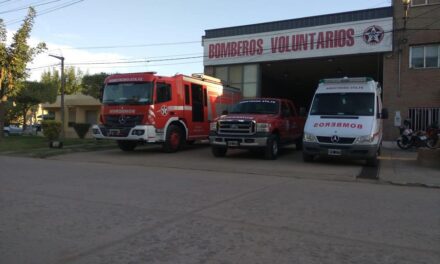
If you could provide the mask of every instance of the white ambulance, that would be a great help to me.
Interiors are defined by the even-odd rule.
[[[356,159],[365,159],[370,166],[376,166],[382,140],[382,119],[388,118],[387,110],[382,108],[381,93],[381,86],[371,78],[345,78],[325,79],[321,80],[315,93],[305,126],[303,140],[303,159],[307,162],[313,161],[315,156],[332,156]]]

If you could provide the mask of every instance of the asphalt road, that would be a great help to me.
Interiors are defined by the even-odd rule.
[[[172,155],[163,154],[153,148],[142,149],[133,153],[123,153],[116,150],[59,156],[49,160],[6,157],[0,157],[0,263],[369,263],[440,263],[440,190],[377,184],[373,181],[357,181],[354,176],[362,169],[357,163],[336,163],[324,162],[301,165],[296,151],[289,152],[276,161],[265,161],[246,153],[237,152],[224,159],[213,159],[205,148],[197,148]],[[193,167],[198,159],[215,161]]]

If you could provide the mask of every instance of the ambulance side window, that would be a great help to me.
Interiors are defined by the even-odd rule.
[[[166,83],[159,83],[158,81],[156,88],[156,101],[157,103],[166,102],[171,100],[171,85]]]

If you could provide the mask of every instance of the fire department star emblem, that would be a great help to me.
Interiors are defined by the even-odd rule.
[[[165,116],[167,115],[168,110],[167,106],[163,105],[162,105],[160,110],[162,115]]]
[[[383,40],[385,32],[384,31],[380,26],[374,25],[372,26],[371,26],[366,29],[365,30],[363,34],[363,39],[367,44],[371,45],[375,45],[379,43]]]

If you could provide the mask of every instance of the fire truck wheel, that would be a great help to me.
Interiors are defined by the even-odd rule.
[[[126,151],[133,151],[137,145],[137,142],[135,141],[117,141],[118,146],[121,150]]]
[[[270,160],[274,160],[277,158],[279,149],[279,141],[277,136],[275,135],[271,135],[267,141],[267,145],[265,149],[265,159]]]
[[[227,148],[223,147],[221,147],[213,146],[211,149],[214,156],[217,157],[223,157],[225,156],[227,152]]]
[[[163,145],[163,148],[164,152],[169,153],[176,152],[181,147],[183,139],[183,133],[180,127],[176,125],[170,125],[168,129],[167,130],[166,136],[166,140]]]

